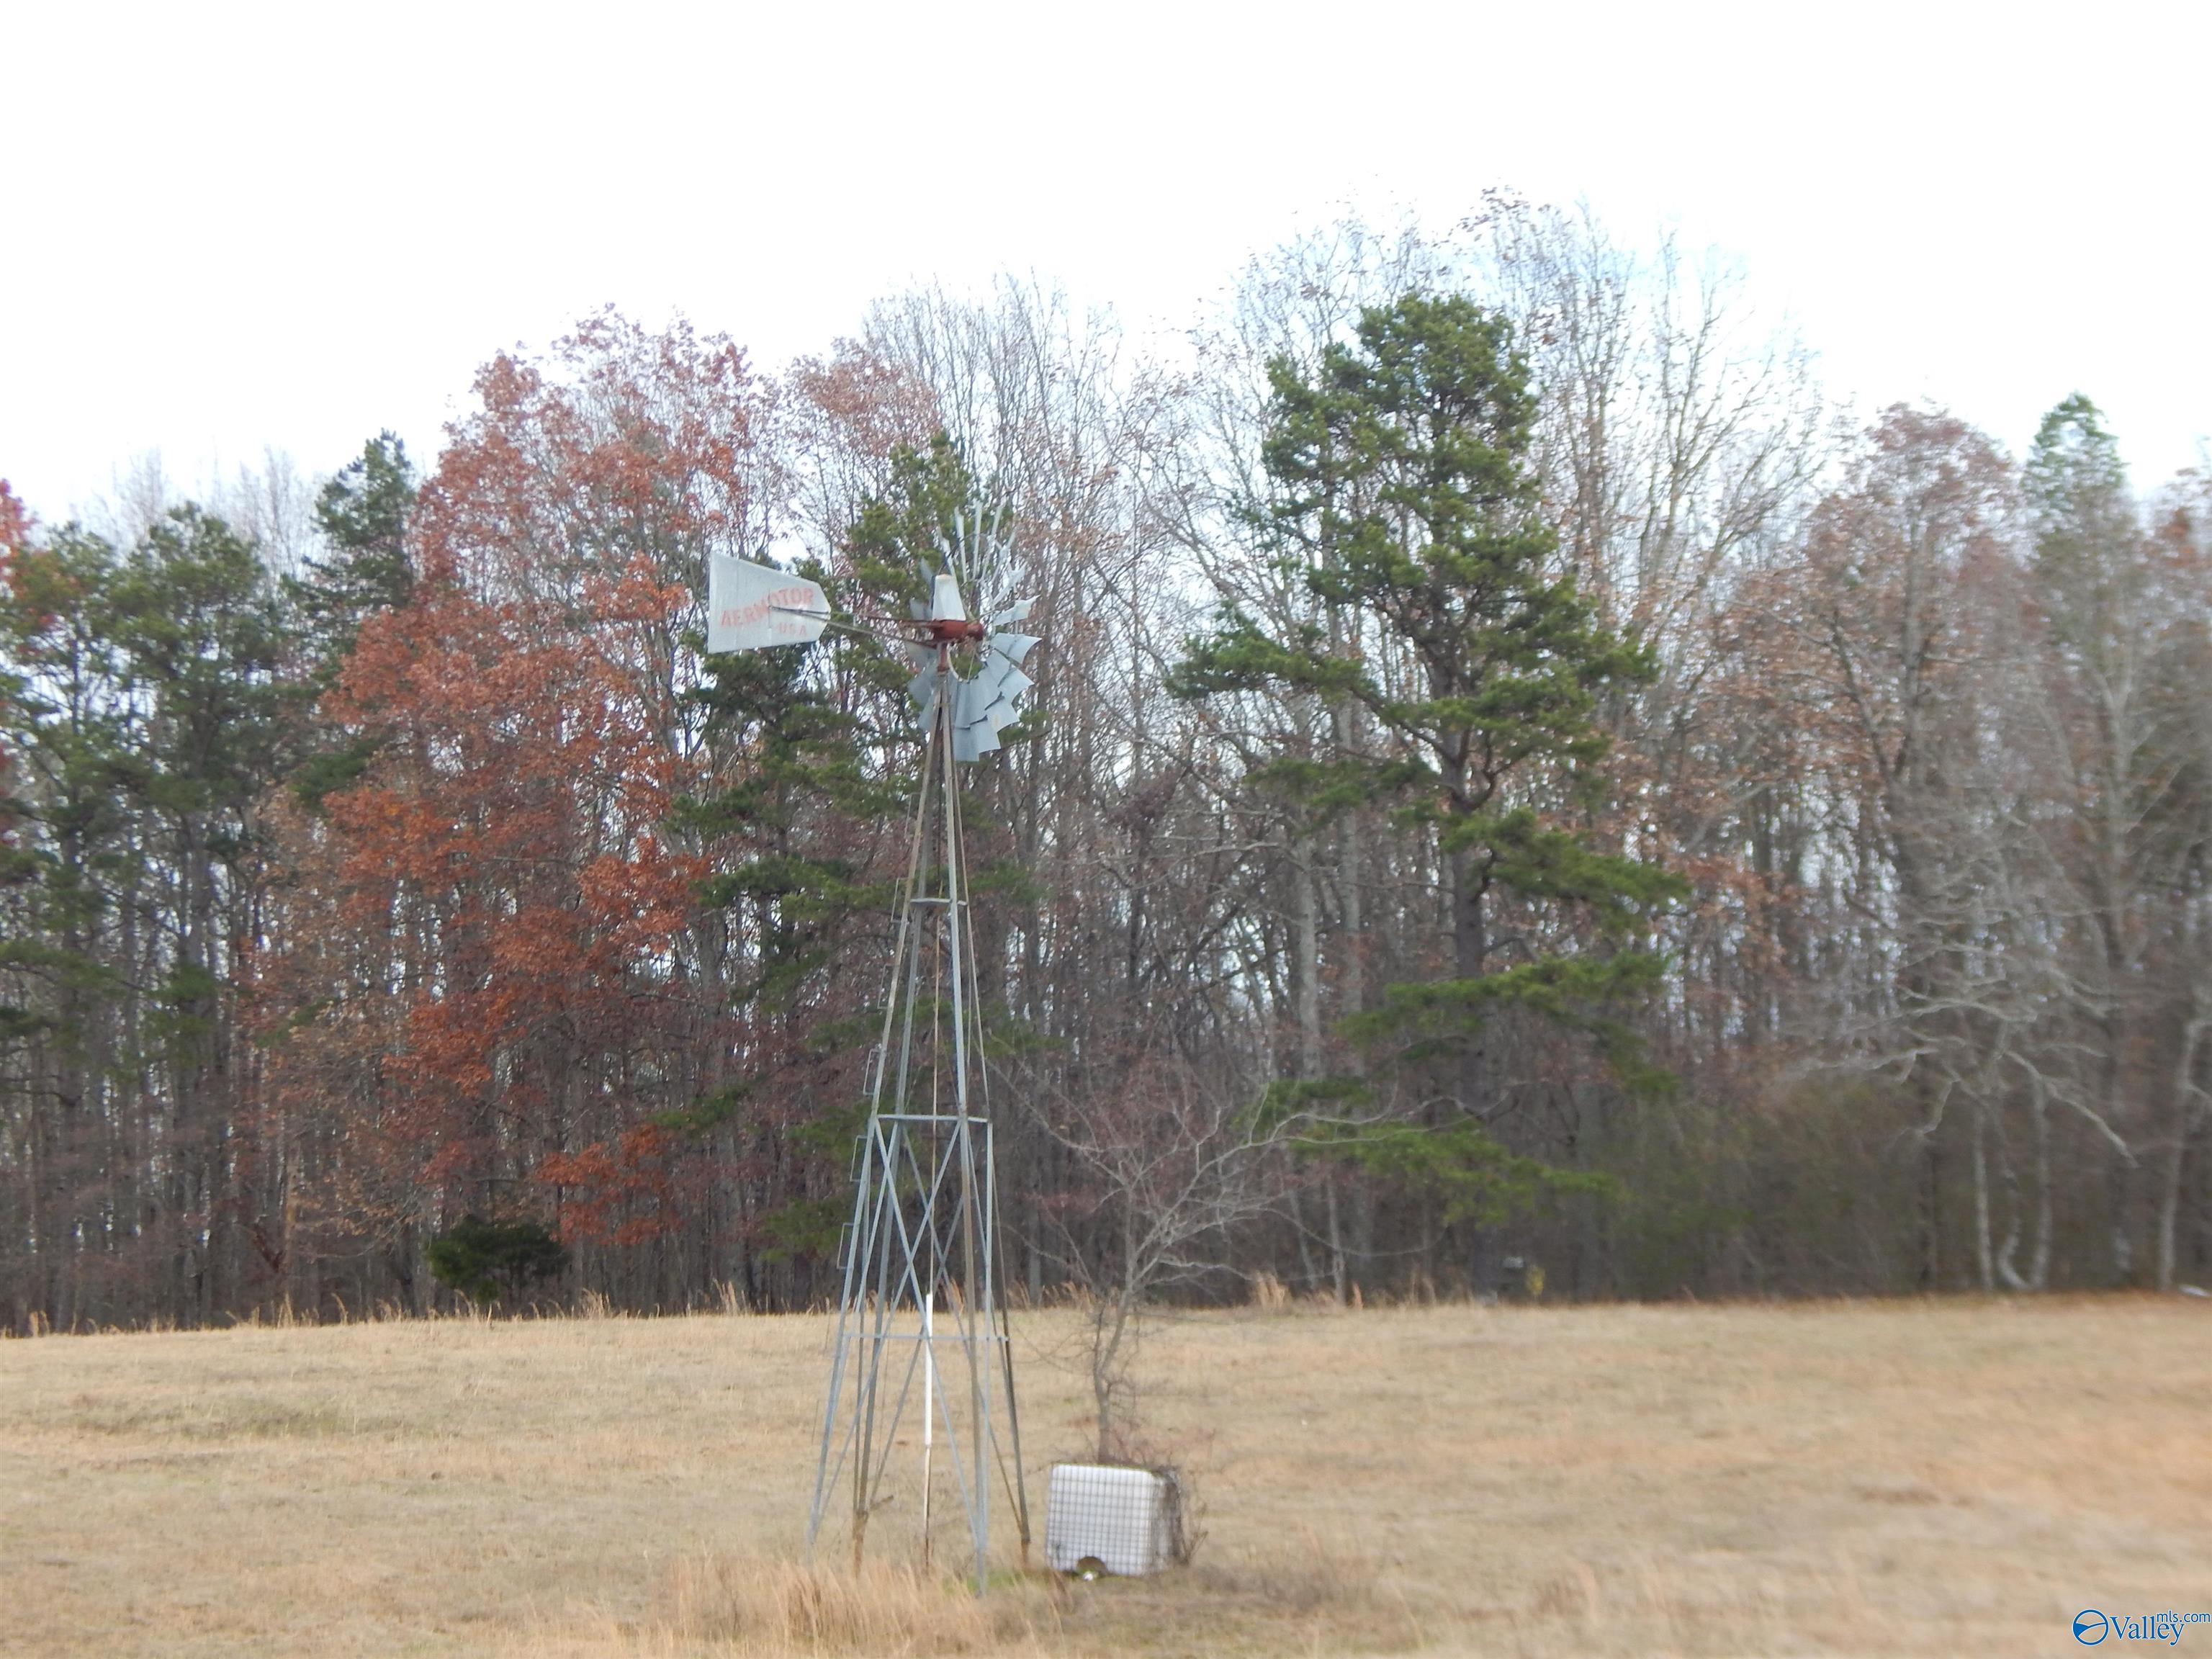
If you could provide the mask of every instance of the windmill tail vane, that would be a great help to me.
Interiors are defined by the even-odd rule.
[[[1004,563],[1003,514],[978,507],[955,519],[959,547],[940,542],[946,562],[896,635],[917,672],[908,687],[927,737],[897,914],[897,941],[878,1042],[867,1069],[867,1120],[855,1148],[854,1208],[840,1243],[841,1296],[807,1537],[811,1553],[831,1520],[840,1490],[850,1493],[850,1546],[856,1565],[875,1516],[900,1526],[927,1564],[939,1529],[962,1522],[979,1591],[986,1582],[993,1510],[1008,1509],[1024,1561],[1031,1540],[1006,1311],[994,1146],[958,783],[959,766],[995,749],[1030,680],[1021,666],[1039,640],[1009,630],[1031,611],[1026,600],[971,619],[960,580],[979,580],[989,559]],[[774,568],[718,556],[710,564],[708,650],[745,650],[810,643],[836,623],[820,585]],[[964,678],[955,661],[973,659]]]

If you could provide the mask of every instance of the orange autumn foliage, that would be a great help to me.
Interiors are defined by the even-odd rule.
[[[268,970],[267,1000],[298,1027],[279,1054],[279,1088],[295,1110],[328,1121],[328,1212],[377,1218],[385,1229],[438,1225],[465,1206],[550,1212],[570,1240],[634,1243],[670,1230],[707,1174],[701,1152],[652,1127],[653,1117],[688,1103],[697,1050],[730,1039],[695,963],[707,854],[664,830],[678,796],[702,786],[705,752],[685,732],[684,629],[707,553],[742,545],[757,486],[748,470],[757,395],[734,348],[678,332],[656,337],[602,315],[556,350],[558,374],[501,356],[478,377],[482,411],[458,428],[418,505],[410,550],[418,574],[412,602],[368,622],[321,715],[375,750],[360,780],[295,823],[301,889],[287,948]]]

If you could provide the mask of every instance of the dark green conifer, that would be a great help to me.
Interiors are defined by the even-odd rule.
[[[365,445],[362,453],[326,483],[318,496],[316,516],[329,546],[325,556],[306,559],[303,574],[286,579],[284,592],[295,609],[307,682],[318,695],[336,683],[365,623],[374,615],[406,605],[414,592],[414,569],[408,543],[408,526],[419,490],[402,441],[386,429]],[[311,810],[360,779],[377,751],[378,738],[362,732],[307,756],[292,777],[294,791]]]
[[[1632,1082],[1657,1080],[1608,1006],[1656,981],[1661,959],[1630,942],[1638,921],[1682,887],[1660,868],[1595,846],[1573,821],[1599,788],[1609,739],[1597,720],[1599,695],[1650,676],[1650,654],[1604,626],[1560,564],[1528,459],[1537,404],[1506,321],[1461,297],[1413,295],[1364,313],[1354,343],[1331,344],[1310,375],[1285,359],[1272,364],[1273,421],[1262,455],[1273,497],[1246,510],[1276,547],[1289,587],[1307,599],[1306,621],[1266,619],[1231,609],[1212,636],[1194,642],[1171,683],[1186,697],[1244,690],[1305,696],[1353,712],[1354,740],[1319,760],[1285,759],[1268,769],[1325,811],[1369,799],[1392,804],[1401,825],[1432,836],[1449,876],[1453,972],[1448,978],[1391,986],[1352,1030],[1406,1064],[1443,1064],[1459,1111],[1410,1139],[1402,1126],[1335,1134],[1342,1151],[1403,1176],[1423,1166],[1463,1212],[1528,1180],[1475,1127],[1492,1108],[1482,1060],[1484,1029],[1507,1009],[1589,1032]],[[1504,900],[1573,912],[1587,946],[1547,956],[1519,939],[1503,963],[1494,916]],[[1342,1081],[1304,1093],[1346,1095]]]

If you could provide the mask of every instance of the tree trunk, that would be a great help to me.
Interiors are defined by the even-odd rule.
[[[1454,951],[1456,977],[1468,981],[1480,978],[1485,971],[1487,951],[1486,904],[1488,871],[1473,851],[1462,850],[1450,855],[1454,904]],[[1481,1117],[1486,1106],[1486,1033],[1479,1029],[1472,1034],[1462,1054],[1459,1067],[1460,1102],[1462,1110]]]
[[[1984,1293],[1994,1292],[1995,1284],[1986,1146],[1986,1111],[1979,1101],[1975,1104],[1972,1148],[1972,1170],[1974,1185],[1977,1261],[1980,1286]]]
[[[2203,1033],[2212,1019],[2201,1013],[2189,1021],[2184,1033],[2181,1054],[2175,1068],[2173,1128],[2160,1196],[2157,1227],[2156,1285],[2161,1291],[2172,1291],[2175,1276],[2178,1219],[2183,1188],[2183,1176],[2196,1118],[2195,1058]],[[2193,996],[2201,1007],[2207,993],[2202,984],[2193,988]]]
[[[2053,1213],[2048,1103],[2040,1074],[2031,1079],[2031,1102],[2034,1124],[2036,1207],[2035,1243],[2028,1279],[2030,1288],[2039,1292],[2048,1288],[2052,1243]]]
[[[1294,891],[1294,990],[1299,1041],[1300,1077],[1309,1081],[1319,1079],[1323,1072],[1320,981],[1320,933],[1318,895],[1313,866],[1314,842],[1310,837],[1298,837],[1289,846],[1291,873]]]

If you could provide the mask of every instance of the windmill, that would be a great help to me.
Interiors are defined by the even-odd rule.
[[[898,905],[891,981],[866,1078],[867,1121],[855,1148],[854,1209],[841,1241],[841,1295],[807,1538],[811,1555],[847,1492],[854,1565],[878,1513],[908,1524],[926,1564],[939,1518],[956,1514],[963,1521],[979,1591],[988,1574],[991,1513],[1002,1493],[1026,1560],[1030,1533],[1006,1315],[991,1103],[985,1067],[957,769],[995,748],[1029,680],[1021,665],[1038,640],[1010,630],[1030,614],[1027,600],[974,619],[968,606],[1005,569],[1010,548],[1002,513],[975,505],[957,513],[909,620],[891,625],[915,671],[908,688],[927,738]],[[718,556],[709,564],[709,652],[808,643],[836,623],[820,586],[773,568]]]

